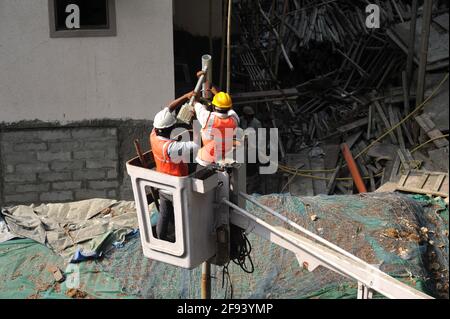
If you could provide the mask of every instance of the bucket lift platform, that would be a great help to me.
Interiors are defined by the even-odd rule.
[[[433,298],[403,283],[319,236],[305,229],[282,215],[263,205],[245,193],[245,165],[224,165],[213,169],[209,168],[185,177],[177,177],[159,173],[152,169],[154,165],[150,151],[143,155],[150,164],[150,169],[142,167],[138,157],[127,162],[126,167],[131,178],[138,216],[143,252],[146,257],[184,268],[192,269],[207,261],[217,265],[223,265],[229,260],[230,250],[230,223],[249,233],[254,233],[294,253],[297,257],[300,266],[310,271],[322,266],[355,280],[358,284],[358,298],[363,299],[371,298],[374,290],[389,298],[410,299],[431,299]],[[150,187],[170,193],[173,197],[175,228],[175,242],[170,242],[158,239],[151,229],[148,195]],[[250,202],[295,228],[296,233],[281,227],[275,227],[245,210],[245,201]]]
[[[151,151],[144,154],[145,162],[150,163],[150,169],[142,167],[138,157],[134,158],[127,162],[126,167],[131,179],[141,235],[141,241],[144,255],[149,258],[185,268],[192,269],[198,266],[204,261],[209,260],[218,265],[222,265],[228,262],[229,240],[229,218],[230,208],[220,200],[230,198],[230,171],[239,169],[229,167],[222,170],[207,168],[185,177],[170,176],[156,171]],[[151,224],[150,198],[151,188],[171,196],[174,210],[174,228],[175,240],[172,242],[158,239]],[[245,176],[245,172],[235,173],[235,176]],[[231,199],[235,201],[232,193]],[[234,197],[238,197],[237,192]]]

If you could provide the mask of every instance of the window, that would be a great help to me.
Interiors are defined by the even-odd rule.
[[[105,36],[116,36],[115,4],[115,0],[49,0],[50,37],[82,37]]]

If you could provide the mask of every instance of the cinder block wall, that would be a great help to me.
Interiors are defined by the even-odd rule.
[[[132,122],[116,123],[115,127],[101,127],[41,128],[0,131],[0,205],[4,206],[8,205],[56,202],[66,202],[94,198],[105,198],[129,200],[133,198],[131,187],[125,166],[125,161],[134,156],[133,140],[139,137],[143,149],[148,150],[148,134],[151,129],[150,123],[137,123]]]

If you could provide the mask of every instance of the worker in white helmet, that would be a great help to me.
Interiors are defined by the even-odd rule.
[[[188,176],[188,164],[191,153],[196,154],[199,148],[197,144],[191,141],[185,142],[171,139],[171,133],[177,123],[175,109],[191,98],[195,92],[190,92],[175,100],[162,110],[156,114],[153,125],[154,127],[150,135],[150,145],[154,158],[156,166],[156,171],[173,176]],[[174,238],[168,238],[168,228],[170,223],[174,224],[173,200],[171,195],[165,191],[159,190],[160,200],[160,214],[156,229],[158,238],[163,240],[174,241]]]

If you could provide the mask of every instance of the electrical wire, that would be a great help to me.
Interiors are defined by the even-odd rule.
[[[252,248],[251,244],[246,235],[242,230],[239,233],[241,237],[237,242],[244,243],[239,245],[239,250],[236,258],[233,259],[223,266],[222,273],[222,289],[225,287],[225,299],[228,294],[228,287],[230,290],[230,298],[233,299],[233,286],[231,278],[229,271],[229,265],[231,261],[237,265],[245,272],[250,274],[254,272],[254,266],[250,253],[251,255]],[[225,282],[227,285],[225,286]]]
[[[250,274],[254,272],[254,265],[252,259],[250,255],[252,249],[251,244],[244,232],[242,232],[242,238],[244,241],[244,245],[241,245],[238,257],[232,260],[235,264],[239,265],[241,269],[245,272]],[[251,265],[247,265],[247,259],[250,264]],[[250,266],[250,268],[247,267]]]
[[[225,280],[226,278],[227,285],[225,288],[225,294],[224,299],[228,298],[227,297],[228,291],[228,286],[230,289],[230,299],[233,299],[233,287],[231,278],[228,267],[229,267],[230,261],[228,263],[223,266],[222,275],[222,289],[224,288],[225,284]]]

